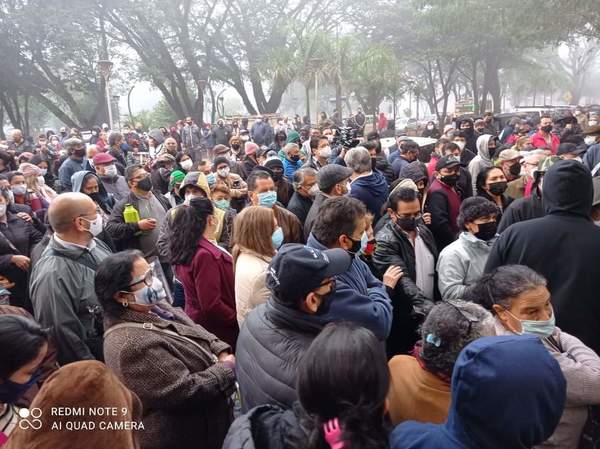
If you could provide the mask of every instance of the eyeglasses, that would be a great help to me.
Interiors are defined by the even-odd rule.
[[[396,214],[398,219],[413,219],[418,220],[422,218],[422,214],[420,213],[416,213],[418,214],[410,215],[402,215]]]
[[[153,279],[154,275],[152,268],[149,268],[144,275],[136,279],[130,284],[124,287],[128,289],[142,282],[148,287],[152,286]]]
[[[443,300],[443,302],[451,306],[456,310],[457,310],[459,314],[469,322],[468,333],[471,333],[472,324],[480,321],[479,318],[470,312],[462,308],[462,304],[454,300],[450,299]]]

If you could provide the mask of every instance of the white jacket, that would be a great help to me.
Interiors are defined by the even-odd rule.
[[[241,328],[246,316],[250,310],[263,303],[267,300],[270,295],[270,291],[266,288],[266,276],[267,268],[271,258],[243,248],[235,264],[235,291],[237,318],[239,327]]]

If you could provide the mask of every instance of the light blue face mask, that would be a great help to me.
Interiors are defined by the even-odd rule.
[[[213,204],[218,208],[222,210],[227,211],[228,210],[230,205],[230,201],[225,199],[221,199],[221,200],[214,201]]]
[[[521,323],[522,331],[521,333],[527,333],[536,335],[541,338],[546,338],[552,335],[554,331],[556,326],[555,315],[552,309],[552,316],[547,320],[533,321],[535,320],[521,320],[516,317],[510,312],[506,310],[507,312]]]
[[[284,235],[281,227],[277,227],[274,231],[272,235],[272,243],[276,250],[280,248],[282,244],[284,239]]]
[[[277,193],[274,191],[266,191],[268,192],[263,192],[258,194],[258,199],[259,205],[271,208],[274,206],[277,200]]]

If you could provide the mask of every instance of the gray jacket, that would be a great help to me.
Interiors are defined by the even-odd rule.
[[[468,166],[469,173],[471,174],[473,193],[474,197],[477,195],[476,182],[478,174],[486,168],[492,166],[492,155],[490,155],[489,142],[493,136],[485,134],[478,137],[476,144],[477,148],[477,156],[471,160]]]
[[[442,299],[461,299],[463,296],[468,286],[472,284],[483,274],[486,262],[496,238],[486,242],[479,239],[469,232],[462,232],[457,240],[444,248],[440,253],[437,265],[438,279],[438,286]]]
[[[94,287],[95,271],[98,264],[112,253],[107,246],[98,239],[94,239],[95,244],[91,250],[79,248],[67,247],[57,242],[53,236],[50,240],[40,259],[36,264],[31,275],[30,293],[36,320],[45,328],[49,329],[58,351],[58,360],[61,365],[80,360],[94,359],[103,360],[102,348],[103,318],[102,309],[97,299]]]
[[[125,198],[129,195],[130,191],[129,187],[124,177],[119,175],[113,178],[104,176],[98,176],[107,192],[113,196],[116,202],[120,201]]]

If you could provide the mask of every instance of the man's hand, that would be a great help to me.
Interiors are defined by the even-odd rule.
[[[396,287],[397,283],[401,278],[403,276],[403,272],[401,268],[397,266],[391,265],[386,271],[383,276],[383,284],[387,287],[393,289]]]
[[[219,362],[227,362],[233,364],[235,367],[236,361],[235,356],[232,354],[225,352],[223,352],[219,354],[218,357]]]
[[[431,217],[432,219],[431,213],[427,212],[423,213],[422,216],[423,221],[426,225],[430,225],[431,223]]]
[[[30,260],[28,257],[21,255],[15,255],[11,257],[11,262],[15,265],[20,269],[24,271],[28,271],[30,266]]]
[[[26,221],[30,223],[32,222],[32,217],[28,214],[24,212],[20,212],[16,214],[17,216],[25,221]]]
[[[156,228],[158,222],[154,219],[143,219],[138,222],[139,229],[143,231],[150,231]]]

